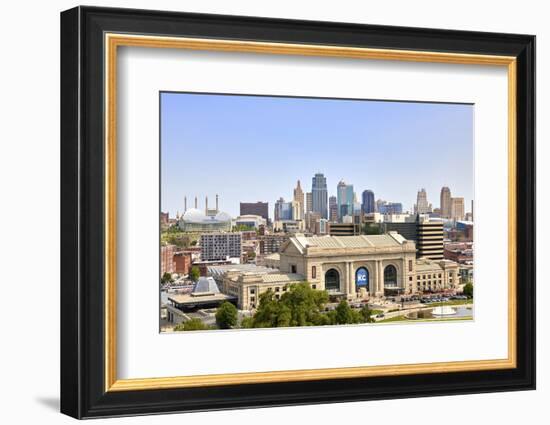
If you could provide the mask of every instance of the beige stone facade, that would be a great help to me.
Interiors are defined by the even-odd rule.
[[[416,249],[414,243],[406,240],[394,231],[384,235],[336,236],[307,238],[298,236],[293,238],[280,250],[280,271],[290,273],[297,273],[303,275],[309,283],[315,284],[317,288],[326,290],[330,293],[343,295],[349,298],[354,298],[365,292],[372,296],[383,296],[385,291],[403,292],[408,287],[407,283],[415,277]],[[356,284],[357,271],[362,268],[368,273],[368,285],[363,292]],[[333,277],[332,282],[327,282],[327,274]]]
[[[279,298],[292,283],[307,281],[313,289],[327,290],[331,295],[345,299],[352,300],[401,294],[412,294],[420,292],[457,289],[459,282],[458,264],[448,260],[435,261],[423,258],[416,260],[416,245],[395,232],[382,235],[304,237],[300,235],[293,237],[281,247],[278,257],[274,256],[269,266],[273,269],[245,273],[231,272],[226,273],[223,279],[222,292],[237,297],[239,308],[246,310],[256,308],[260,293],[270,290]],[[360,273],[364,279],[361,283],[357,277]]]
[[[269,291],[274,293],[275,298],[280,298],[288,289],[291,284],[305,281],[303,276],[298,274],[284,273],[279,273],[275,270],[269,272],[250,272],[246,273],[236,272],[227,272],[223,278],[222,287],[221,289],[223,293],[237,297],[237,307],[243,310],[248,310],[256,308],[258,306],[260,294]],[[311,286],[315,289],[315,285]]]

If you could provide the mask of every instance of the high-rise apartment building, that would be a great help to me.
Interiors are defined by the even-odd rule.
[[[451,198],[451,216],[450,218],[454,220],[462,220],[464,217],[464,198],[462,197],[454,197],[456,198]]]
[[[367,214],[375,212],[375,199],[374,192],[371,190],[366,190],[362,192],[362,202],[361,207],[363,214]]]
[[[201,235],[200,239],[201,255],[201,261],[225,260],[228,258],[240,258],[242,250],[242,242],[241,233],[206,233]]]
[[[451,218],[451,192],[449,188],[447,187],[442,187],[440,195],[440,213],[442,218]]]
[[[347,185],[342,179],[337,186],[337,197],[338,213],[340,220],[347,215],[353,215],[354,207],[354,196],[353,185]]]
[[[321,173],[316,173],[312,179],[312,211],[317,212],[321,214],[321,218],[328,218],[328,210],[327,206],[328,196],[326,177]]]

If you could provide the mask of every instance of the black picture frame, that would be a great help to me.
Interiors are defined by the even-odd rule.
[[[78,7],[61,12],[61,413],[80,418],[211,410],[461,394],[535,389],[535,37],[531,35],[474,32],[246,17],[90,7]],[[513,369],[287,382],[133,391],[105,392],[104,296],[105,245],[104,236],[104,131],[104,32],[130,33],[290,43],[515,56],[517,60],[517,366]]]

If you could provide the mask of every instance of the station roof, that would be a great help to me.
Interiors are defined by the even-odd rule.
[[[254,264],[229,264],[225,265],[215,265],[207,267],[208,273],[215,277],[221,276],[228,272],[232,271],[244,273],[253,273],[258,274],[273,273],[274,269],[261,266],[258,266]]]
[[[307,237],[300,235],[290,238],[290,242],[293,244],[302,252],[309,247],[313,247],[323,249],[367,248],[380,247],[397,247],[402,245],[407,240],[397,232],[390,232],[380,235],[337,236]]]
[[[305,280],[303,275],[294,273],[272,273],[270,274],[262,275],[262,279],[264,283],[287,283]]]

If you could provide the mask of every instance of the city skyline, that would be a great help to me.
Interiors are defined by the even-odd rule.
[[[184,198],[199,198],[199,209],[205,209],[204,198],[219,195],[219,208],[233,216],[238,216],[240,202],[269,202],[269,215],[272,219],[275,203],[281,197],[288,202],[292,201],[297,180],[301,180],[303,193],[311,192],[312,177],[318,172],[326,177],[328,197],[336,195],[338,182],[342,180],[353,187],[359,202],[363,191],[372,189],[376,199],[403,203],[403,210],[412,210],[418,190],[425,187],[429,203],[438,208],[442,186],[450,187],[454,196],[464,197],[464,205],[471,205],[473,189],[473,109],[471,105],[319,99],[162,93],[161,140],[162,157],[161,176],[161,209],[173,215],[184,212]],[[456,169],[449,170],[449,164],[456,164]]]

